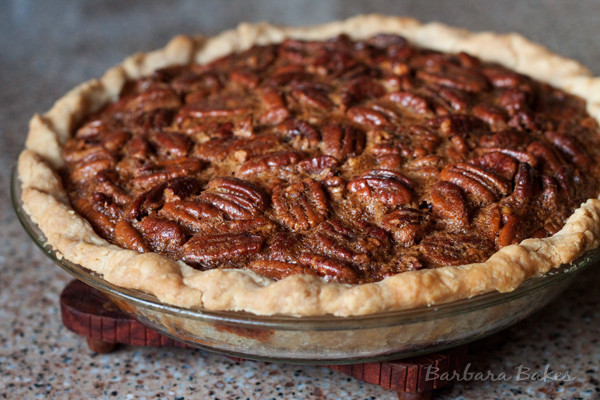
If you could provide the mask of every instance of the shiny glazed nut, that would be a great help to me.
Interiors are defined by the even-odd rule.
[[[393,92],[386,95],[386,99],[390,100],[391,102],[395,103],[399,106],[406,108],[421,114],[428,114],[432,112],[432,111],[426,98],[410,92],[402,91],[396,91],[398,92]]]
[[[181,247],[187,239],[184,231],[177,223],[164,219],[151,216],[146,216],[137,225],[144,239],[151,244],[153,248],[171,254],[179,254]]]
[[[306,121],[290,118],[277,126],[276,130],[289,139],[294,147],[302,149],[309,149],[318,145],[321,139],[320,133]]]
[[[476,166],[489,171],[508,181],[511,181],[516,172],[519,163],[512,157],[502,152],[488,152],[483,155],[474,159],[471,163]]]
[[[349,191],[354,193],[365,201],[378,201],[389,206],[397,206],[409,203],[413,197],[411,191],[412,183],[409,179],[402,175],[393,171],[385,170],[372,170],[361,177],[353,180],[348,183],[347,187]]]
[[[309,159],[304,160],[298,163],[298,166],[301,170],[311,174],[317,174],[324,170],[330,170],[338,166],[338,160],[333,157],[329,156],[317,156]]]
[[[143,169],[139,175],[132,181],[134,186],[143,189],[149,188],[164,181],[180,177],[184,177],[195,173],[201,170],[205,164],[197,158],[177,158],[160,161],[156,164]]]
[[[273,188],[272,202],[276,214],[281,221],[293,231],[305,230],[316,226],[326,218],[328,211],[327,198],[319,183],[311,179],[284,187],[280,185]]]
[[[369,126],[384,126],[389,124],[389,122],[385,115],[382,112],[374,110],[373,108],[363,107],[352,107],[347,112],[348,117],[357,124]]]
[[[248,268],[260,274],[276,280],[279,280],[291,275],[302,274],[315,274],[314,270],[301,266],[301,265],[278,261],[270,260],[256,260],[249,264]]]
[[[433,205],[433,210],[438,213],[449,219],[451,223],[460,226],[465,226],[469,224],[468,208],[462,191],[460,187],[450,182],[441,181],[434,185],[431,193],[431,197]]]
[[[322,131],[323,141],[323,152],[327,155],[332,156],[339,160],[344,160],[347,156],[360,155],[364,149],[366,140],[364,133],[350,126],[330,125],[324,126]]]
[[[75,210],[86,218],[91,223],[95,230],[99,231],[104,237],[113,238],[114,224],[109,217],[95,210],[92,204],[88,200],[80,198],[73,202],[73,206]]]
[[[487,79],[479,73],[472,70],[466,70],[451,64],[444,64],[440,65],[436,65],[423,70],[417,71],[417,77],[427,82],[436,84],[469,92],[480,92],[486,89],[488,85]]]
[[[286,107],[286,106],[282,97],[277,90],[267,87],[261,92],[261,99],[266,108],[266,112],[261,116],[259,120],[261,124],[276,125],[284,121],[290,114]]]
[[[453,183],[465,191],[470,193],[483,205],[491,203],[497,200],[500,196],[509,194],[512,186],[507,182],[493,174],[482,169],[468,164],[460,163],[455,165],[451,165],[443,169],[440,175],[441,180]]]
[[[318,88],[304,85],[298,85],[297,88],[292,90],[291,93],[296,99],[306,107],[310,109],[311,108],[321,111],[329,111],[334,107],[334,103],[330,100],[325,91]]]
[[[253,175],[291,165],[298,163],[303,157],[302,153],[295,151],[279,151],[277,152],[271,153],[255,157],[248,160],[242,164],[239,170],[239,174],[242,176],[247,175]]]
[[[404,207],[385,215],[382,220],[382,225],[387,229],[392,232],[393,236],[396,241],[405,245],[406,246],[412,246],[427,232],[429,221],[429,215],[421,211],[406,207]]]
[[[202,235],[195,236],[183,245],[183,259],[187,262],[201,265],[207,262],[221,261],[235,259],[249,254],[258,253],[262,246],[263,240],[260,236],[242,233],[238,234],[224,234]]]
[[[125,248],[137,251],[141,253],[145,252],[150,251],[150,247],[145,244],[142,236],[128,221],[124,220],[120,220],[115,226],[114,231],[114,239],[117,244]]]
[[[207,231],[211,229],[215,222],[222,219],[223,213],[214,206],[207,203],[196,201],[172,201],[165,204],[158,212],[159,215],[175,221],[185,227],[192,231]]]
[[[250,219],[259,215],[267,206],[268,200],[261,190],[251,183],[235,178],[217,178],[208,183],[207,190],[202,193],[200,197],[203,200],[213,205],[222,211],[232,219]]]
[[[581,144],[576,137],[554,131],[548,131],[544,133],[548,139],[565,154],[569,157],[574,164],[586,170],[589,168],[591,160]]]
[[[325,278],[325,280],[330,280],[351,283],[356,283],[358,280],[358,275],[350,263],[341,260],[318,255],[307,254],[301,257],[301,262],[307,265],[315,271],[319,275]]]

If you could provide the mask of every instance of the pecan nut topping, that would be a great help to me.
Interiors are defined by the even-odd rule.
[[[199,269],[246,268],[276,281],[297,274],[318,276],[325,280],[350,284],[380,281],[399,272],[484,261],[499,249],[529,237],[544,237],[558,231],[583,200],[598,195],[600,141],[598,125],[587,113],[581,99],[497,64],[482,61],[466,53],[448,54],[418,47],[396,35],[380,35],[357,41],[344,35],[325,41],[288,39],[279,44],[258,45],[204,64],[170,66],[126,84],[118,100],[86,118],[64,146],[63,179],[73,207],[90,221],[97,233],[122,247],[140,252],[155,251]]]
[[[233,219],[250,219],[259,215],[266,208],[268,200],[259,188],[248,182],[234,178],[216,178],[209,182],[206,189],[200,196],[201,199],[215,206]]]
[[[324,221],[327,216],[328,210],[328,202],[327,197],[320,184],[311,179],[305,181],[296,183],[285,187],[279,185],[273,188],[273,196],[272,200],[275,213],[287,227],[293,231],[304,230],[317,226],[320,222]]]
[[[379,201],[384,204],[392,207],[406,204],[412,201],[413,196],[411,192],[412,183],[409,179],[402,175],[393,171],[387,170],[372,170],[366,174],[349,182],[347,186],[349,191],[355,193],[362,199],[367,202],[374,201]]]

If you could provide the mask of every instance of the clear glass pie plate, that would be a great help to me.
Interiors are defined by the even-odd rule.
[[[600,250],[590,251],[572,264],[563,266],[543,276],[530,279],[509,294],[496,292],[446,304],[358,317],[336,317],[330,316],[312,317],[262,316],[241,312],[217,312],[200,309],[186,309],[162,303],[155,297],[139,291],[121,288],[106,281],[100,276],[81,266],[62,258],[48,245],[42,232],[31,220],[22,207],[20,183],[14,170],[11,185],[13,206],[22,225],[37,245],[51,260],[76,278],[101,291],[119,307],[147,326],[165,335],[200,348],[242,358],[308,364],[356,363],[414,356],[459,345],[484,337],[516,323],[544,306],[560,294],[571,282],[579,272],[600,260]]]

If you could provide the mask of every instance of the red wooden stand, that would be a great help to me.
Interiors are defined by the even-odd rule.
[[[118,343],[136,346],[166,346],[192,348],[191,346],[164,336],[140,323],[120,310],[100,292],[76,280],[66,286],[61,295],[60,300],[62,319],[65,326],[72,331],[87,338],[88,347],[97,353],[106,353],[112,351]],[[453,371],[461,371],[466,365],[467,345],[423,356],[398,360],[347,365],[329,365],[328,368],[345,373],[358,379],[397,392],[400,399],[425,399],[430,398],[432,390],[448,385],[450,381],[439,379],[426,379],[427,367],[436,367],[437,376],[446,374],[451,376]]]

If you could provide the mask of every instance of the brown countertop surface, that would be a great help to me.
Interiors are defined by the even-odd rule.
[[[578,60],[599,75],[600,48],[599,41],[600,3],[594,0],[536,2],[514,0],[498,2],[474,1],[345,1],[341,0],[280,2],[262,1],[129,1],[58,1],[7,0],[0,3],[0,131],[2,202],[7,206],[0,208],[0,399],[79,398],[160,399],[395,399],[395,394],[319,366],[284,365],[250,361],[238,363],[218,355],[199,350],[121,347],[115,352],[103,355],[90,352],[84,340],[61,326],[58,296],[71,277],[49,261],[35,246],[20,226],[10,205],[9,189],[10,171],[24,142],[29,117],[47,110],[58,97],[78,83],[96,77],[129,54],[161,47],[175,34],[213,34],[244,21],[267,20],[274,23],[295,25],[323,22],[368,12],[411,16],[424,21],[439,21],[476,30],[517,31],[561,54]],[[582,273],[565,293],[541,311],[510,328],[471,345],[469,372],[511,375],[508,380],[473,379],[458,383],[435,394],[436,399],[494,399],[513,398],[600,399],[600,267],[595,266]],[[568,374],[569,379],[530,379],[546,370]]]

